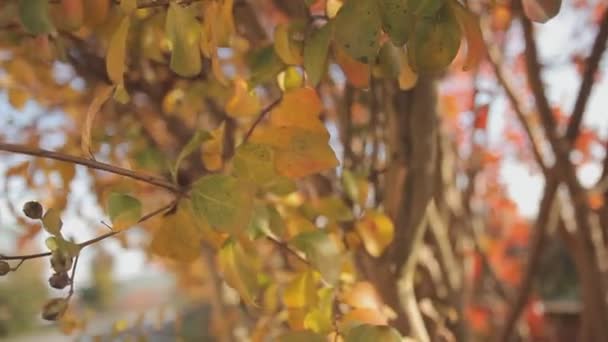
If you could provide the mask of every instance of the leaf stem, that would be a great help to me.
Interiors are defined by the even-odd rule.
[[[280,103],[282,99],[282,97],[280,97],[274,101],[260,112],[260,113],[256,119],[246,133],[242,143],[246,143],[249,139],[253,133],[256,127],[259,125],[266,115]]]

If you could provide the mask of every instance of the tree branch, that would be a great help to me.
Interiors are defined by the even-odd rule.
[[[556,210],[557,203],[556,196],[559,183],[554,176],[545,187],[544,194],[541,200],[538,217],[534,226],[534,230],[528,259],[524,275],[522,279],[518,290],[507,314],[503,328],[499,336],[498,341],[509,342],[515,330],[517,322],[523,311],[527,303],[532,288],[534,276],[536,275],[549,230],[557,224],[559,220],[559,210]]]
[[[66,154],[23,145],[4,143],[0,143],[0,151],[15,153],[56,160],[85,166],[90,168],[108,172],[130,178],[163,188],[175,193],[180,193],[183,191],[172,183],[163,179],[119,167],[94,160]]]
[[[587,59],[583,77],[575,104],[566,133],[566,138],[572,143],[574,142],[578,134],[582,120],[595,79],[595,75],[599,67],[599,65],[602,55],[606,48],[606,44],[608,39],[608,8],[604,13],[600,24],[600,28],[593,45],[591,53]]]

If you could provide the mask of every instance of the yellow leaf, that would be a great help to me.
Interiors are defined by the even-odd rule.
[[[194,217],[188,202],[184,202],[179,206],[175,212],[165,216],[163,216],[161,224],[158,230],[154,233],[150,248],[153,254],[183,262],[190,262],[200,256],[202,235],[201,222]]]
[[[316,92],[313,88],[303,87],[285,93],[280,103],[270,114],[270,123],[275,126],[282,127],[296,127],[315,132],[327,133],[327,130],[319,118],[322,108],[322,103]]]
[[[136,10],[137,8],[137,0],[121,0],[120,3],[120,7],[123,12],[127,14],[128,14]],[[89,1],[91,0],[87,0],[85,1]]]
[[[183,6],[172,1],[167,12],[165,30],[172,49],[170,64],[171,69],[179,75],[185,77],[191,77],[200,73],[202,66],[201,58],[199,49],[200,45],[201,27],[196,17],[196,11],[188,6]]]
[[[88,156],[92,156],[91,143],[91,133],[93,126],[94,121],[97,114],[103,105],[108,99],[112,93],[114,86],[109,86],[104,85],[99,87],[95,90],[95,94],[94,98],[89,107],[86,114],[85,121],[81,136],[81,147],[83,154]]]
[[[318,133],[296,127],[290,127],[268,128],[263,127],[256,130],[252,136],[251,141],[269,145],[275,147],[275,168],[279,174],[293,179],[300,178],[326,170],[334,168],[338,165],[338,161],[333,150],[329,145],[328,141],[329,137],[327,132]]]
[[[53,235],[58,235],[60,234],[63,223],[61,219],[59,210],[53,208],[49,208],[46,212],[42,218],[42,222],[44,229],[48,232]]]
[[[261,110],[261,104],[259,98],[253,93],[249,91],[247,82],[239,78],[234,81],[234,93],[226,105],[225,109],[227,114],[235,118],[244,117],[250,117],[258,114]]]
[[[282,91],[286,92],[295,89],[297,89],[303,86],[304,80],[303,76],[300,72],[298,67],[290,66],[283,71],[277,75],[277,82]]]
[[[13,108],[20,110],[22,109],[25,104],[29,99],[29,94],[26,92],[17,88],[12,87],[8,89],[8,98],[9,102]]]
[[[206,168],[209,170],[214,171],[221,169],[223,166],[223,160],[222,153],[223,155],[224,135],[224,128],[225,126],[223,122],[219,127],[210,132],[211,138],[205,141],[202,146],[202,159]]]
[[[292,65],[297,65],[301,64],[303,60],[302,51],[302,46],[297,44],[291,39],[291,35],[290,28],[288,24],[280,24],[275,28],[274,35],[274,49],[277,54],[285,64]]]
[[[306,270],[292,279],[286,287],[283,293],[283,302],[286,307],[291,309],[300,308],[306,308],[313,307],[317,301],[317,287],[320,279],[317,273],[311,270]]]
[[[123,84],[123,75],[125,71],[127,37],[130,24],[130,17],[126,16],[121,21],[117,29],[113,34],[110,40],[106,57],[106,70],[111,81],[115,84]]]
[[[226,283],[237,291],[245,303],[252,306],[258,306],[256,301],[261,287],[258,281],[258,273],[261,267],[259,259],[254,249],[245,250],[241,244],[233,242],[229,242],[222,247],[219,253],[219,266]]]
[[[356,223],[356,229],[361,237],[365,248],[369,254],[375,257],[379,257],[388,245],[392,242],[394,233],[394,227],[392,222],[389,217],[382,213],[374,211],[368,211],[360,221]]]

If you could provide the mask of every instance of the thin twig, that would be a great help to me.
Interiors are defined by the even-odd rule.
[[[307,259],[291,248],[290,248],[288,244],[282,241],[280,241],[271,236],[267,236],[267,239],[278,247],[282,250],[296,257],[298,260],[307,265],[310,265],[310,263]]]
[[[0,143],[0,151],[15,153],[56,160],[85,166],[94,169],[100,170],[130,178],[164,188],[175,193],[180,193],[183,191],[174,184],[164,179],[154,176],[145,174],[89,159],[71,155],[23,145],[4,143]]]
[[[77,267],[79,259],[80,254],[77,254],[75,257],[74,263],[73,265],[71,274],[70,279],[70,288],[68,294],[67,299],[70,299],[72,296],[74,292],[74,281]]]
[[[51,252],[43,252],[34,254],[22,255],[8,256],[0,254],[0,260],[19,260],[23,261],[25,260],[46,257],[53,255]],[[121,231],[113,231],[99,236],[83,242],[78,244],[78,246],[81,249],[113,236],[123,231],[122,229]],[[171,208],[175,205],[175,201],[172,202],[141,217],[136,223],[141,223]]]
[[[544,174],[547,175],[548,169],[541,154],[539,145],[536,139],[528,119],[528,115],[525,114],[523,109],[522,102],[517,96],[514,89],[515,89],[503,68],[500,66],[501,62],[498,50],[496,47],[490,46],[487,43],[488,59],[493,67],[497,79],[504,90],[517,117],[528,137],[535,158],[538,165]]]
[[[253,133],[256,127],[261,123],[265,116],[281,102],[282,98],[283,97],[280,97],[277,99],[261,111],[260,113],[256,119],[246,133],[243,139],[243,144],[247,142]]]

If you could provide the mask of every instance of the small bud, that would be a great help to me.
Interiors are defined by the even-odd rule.
[[[70,283],[70,279],[67,273],[68,272],[59,272],[61,273],[56,273],[54,274],[48,279],[50,286],[56,289],[62,289],[69,285]]]
[[[11,271],[11,268],[9,264],[5,261],[0,261],[0,276],[4,276],[5,275]]]
[[[40,219],[42,216],[43,212],[43,208],[41,204],[35,201],[30,201],[26,203],[25,203],[23,207],[23,211],[26,216],[32,219]]]
[[[70,270],[72,266],[72,259],[67,257],[66,255],[59,250],[57,250],[52,252],[51,260],[50,260],[53,270],[58,273],[66,272]]]
[[[42,318],[51,321],[55,321],[60,318],[66,312],[68,305],[68,300],[65,298],[53,298],[46,303],[43,308],[42,313]]]

